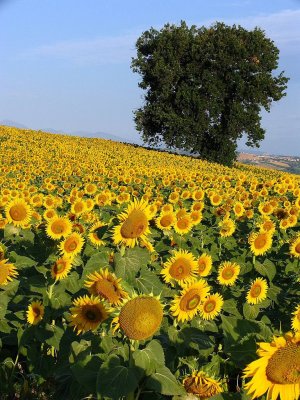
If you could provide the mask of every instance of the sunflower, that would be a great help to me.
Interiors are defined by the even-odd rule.
[[[55,209],[46,209],[46,210],[43,215],[43,216],[46,221],[50,221],[52,219],[56,217],[58,217],[57,213]]]
[[[258,343],[259,347],[257,353],[260,358],[248,364],[244,370],[244,378],[252,378],[245,386],[248,394],[254,399],[260,397],[266,393],[268,399],[276,400],[279,395],[281,400],[298,400],[300,395],[300,334],[296,333],[294,336],[289,333],[284,336],[278,337],[273,337],[272,343],[262,342]]]
[[[205,400],[222,392],[223,391],[220,385],[219,380],[216,380],[205,372],[203,371],[193,371],[191,375],[187,376],[183,381],[183,385],[187,393],[191,393],[195,395],[201,399],[201,400]]]
[[[125,335],[130,339],[137,340],[144,340],[152,336],[159,329],[162,322],[163,314],[163,307],[158,298],[151,295],[139,295],[141,296],[134,297],[128,300],[121,308],[119,315],[116,319],[117,325],[115,329],[120,328]]]
[[[102,240],[103,232],[101,231],[105,230],[106,224],[100,221],[97,221],[97,222],[93,224],[88,235],[88,237],[90,241],[94,246],[99,247],[104,245],[106,243]]]
[[[249,242],[251,251],[255,256],[264,254],[266,252],[272,247],[272,235],[268,232],[252,232],[249,237]]]
[[[159,229],[164,230],[170,230],[176,221],[176,217],[174,213],[172,212],[162,212],[155,220],[156,225]]]
[[[200,280],[187,286],[181,291],[179,295],[175,297],[171,304],[170,310],[173,316],[177,318],[179,321],[183,321],[190,320],[197,314],[200,309],[202,303],[208,294],[210,289],[205,280],[201,279]]]
[[[266,232],[267,232],[271,235],[273,235],[275,233],[276,227],[274,223],[271,219],[264,219],[258,226],[260,230],[261,233]]]
[[[32,212],[30,205],[26,203],[23,199],[19,198],[18,198],[11,201],[6,205],[5,210],[5,214],[8,221],[8,223],[12,223],[13,225],[21,227],[26,227],[29,223],[31,218]]]
[[[293,313],[292,325],[292,329],[294,329],[296,331],[300,331],[300,305],[298,305]]]
[[[122,278],[116,278],[116,276],[108,271],[108,269],[100,269],[99,272],[95,272],[87,276],[87,279],[84,283],[88,289],[90,293],[106,300],[113,305],[119,305],[128,295],[126,291],[124,291],[120,283]]]
[[[82,248],[84,243],[84,239],[79,233],[75,232],[74,232],[73,233],[60,243],[59,247],[61,252],[64,256],[70,256],[72,257],[80,252]]]
[[[70,271],[72,267],[72,265],[70,260],[71,259],[62,257],[55,262],[51,269],[51,275],[53,279],[58,280],[64,279],[68,274]]]
[[[174,252],[173,256],[169,259],[168,259],[160,273],[163,277],[164,281],[172,285],[176,282],[180,285],[186,284],[191,282],[195,280],[197,275],[198,267],[197,261],[192,254],[185,250],[179,250]]]
[[[180,235],[188,233],[192,228],[193,226],[193,222],[190,216],[188,215],[186,215],[178,219],[177,220],[174,225],[174,229],[176,233],[180,234]]]
[[[233,207],[233,210],[236,217],[242,217],[245,211],[243,204],[240,202],[236,202]]]
[[[190,213],[190,217],[192,221],[192,224],[195,225],[199,224],[202,220],[203,216],[201,211],[193,211]]]
[[[141,201],[135,200],[128,204],[126,211],[122,213],[118,217],[122,224],[116,226],[113,230],[113,240],[115,245],[122,244],[129,247],[134,247],[137,243],[139,239],[145,240],[148,234],[150,234],[149,223],[151,214],[150,207],[146,201],[140,200]]]
[[[203,319],[207,320],[214,319],[220,312],[222,308],[224,302],[223,298],[219,293],[215,293],[208,296],[203,303],[200,308],[200,314]]]
[[[203,253],[198,259],[198,273],[201,277],[205,277],[208,276],[212,268],[212,258],[209,254],[205,253]]]
[[[230,237],[235,231],[236,227],[235,223],[232,219],[228,218],[224,218],[223,220],[219,222],[220,232],[220,236],[223,237]]]
[[[300,234],[298,234],[292,241],[290,244],[289,251],[290,249],[290,255],[291,255],[297,258],[300,258]]]
[[[210,197],[210,199],[211,205],[216,206],[217,206],[221,204],[223,200],[222,196],[217,193],[213,193]]]
[[[240,266],[237,264],[233,262],[228,261],[224,261],[220,266],[218,270],[218,278],[217,278],[219,283],[226,286],[232,286],[235,282],[239,274],[240,270]]]
[[[0,285],[6,285],[14,278],[18,276],[18,273],[15,266],[13,264],[9,263],[7,263],[8,259],[2,259],[0,262]]]
[[[27,321],[29,324],[34,325],[38,324],[43,318],[44,314],[44,307],[40,301],[33,301],[28,307],[27,312],[26,310]]]
[[[54,217],[53,219],[49,220],[46,228],[46,232],[49,237],[55,240],[60,239],[67,236],[71,233],[72,229],[72,225],[69,219],[68,218],[60,217]]]
[[[71,315],[70,316],[70,326],[74,326],[74,330],[77,330],[77,334],[91,330],[95,330],[99,325],[101,323],[108,318],[108,311],[105,306],[99,297],[85,295],[78,298],[73,301],[74,307],[70,308]]]
[[[268,285],[266,280],[262,278],[256,278],[252,283],[250,288],[247,294],[247,302],[250,304],[257,304],[266,299],[267,295]]]

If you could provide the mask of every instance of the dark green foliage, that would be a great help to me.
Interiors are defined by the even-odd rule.
[[[209,28],[192,26],[188,27],[184,21],[180,26],[167,24],[159,31],[152,28],[141,35],[136,44],[137,57],[132,60],[132,69],[143,77],[138,86],[146,91],[144,106],[135,111],[135,121],[137,129],[142,133],[143,140],[151,145],[156,145],[162,142],[171,148],[183,149],[200,155],[204,159],[230,165],[236,157],[237,140],[245,134],[247,138],[247,146],[258,147],[265,134],[260,124],[260,108],[270,111],[271,102],[279,100],[285,95],[284,91],[287,87],[288,78],[284,77],[283,72],[276,76],[271,73],[278,67],[279,51],[272,41],[265,36],[264,31],[258,28],[248,31],[240,26],[227,26],[222,23],[216,23]]]

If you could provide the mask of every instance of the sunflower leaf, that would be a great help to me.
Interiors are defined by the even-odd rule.
[[[145,371],[145,375],[151,375],[155,370],[155,368],[165,363],[165,359],[163,349],[159,342],[156,340],[152,340],[145,348],[141,350],[137,350],[133,353],[133,357],[135,366],[140,368]]]
[[[98,369],[96,388],[98,395],[106,396],[110,398],[117,399],[127,395],[129,392],[134,392],[138,385],[138,378],[137,378],[139,370],[137,367],[132,367],[128,368],[127,366],[121,364],[121,361],[119,357],[115,355],[111,355],[101,366],[99,370]]]
[[[154,374],[151,375],[146,382],[146,388],[147,388],[164,395],[178,395],[185,394],[185,390],[184,390],[183,386],[178,383],[175,377],[167,367],[163,366],[157,368]]]

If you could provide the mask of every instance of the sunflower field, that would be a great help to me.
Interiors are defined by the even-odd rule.
[[[298,400],[300,393],[300,176],[239,164],[229,168],[197,159],[100,139],[89,139],[0,126],[0,399],[56,399],[60,400],[101,399],[155,400],[162,399],[243,399]]]

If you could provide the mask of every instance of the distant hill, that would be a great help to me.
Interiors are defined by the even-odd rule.
[[[41,131],[58,134],[65,134],[69,135],[76,136],[91,138],[99,138],[120,142],[133,143],[137,143],[135,141],[115,135],[99,131],[100,132],[78,131],[72,132],[68,132],[51,128],[40,128]],[[14,121],[8,120],[1,120],[0,125],[8,126],[23,129],[31,129],[24,125]]]

